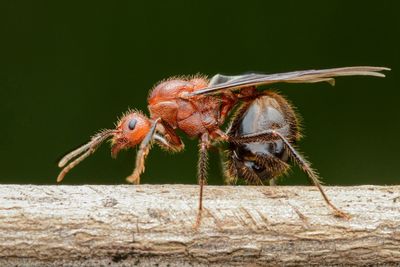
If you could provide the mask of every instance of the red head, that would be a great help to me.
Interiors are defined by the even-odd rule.
[[[136,111],[130,111],[121,118],[118,123],[116,128],[116,132],[112,139],[112,146],[111,153],[113,157],[116,157],[119,151],[122,149],[133,147],[141,142],[149,131],[151,127],[151,123],[149,119],[144,115],[140,112]]]
[[[112,137],[112,144],[111,153],[114,158],[121,149],[133,147],[141,142],[150,130],[151,126],[150,120],[143,114],[137,111],[128,111],[119,121],[115,130],[110,129],[108,130],[104,130],[93,136],[89,142],[64,156],[60,161],[58,165],[60,167],[64,167],[69,162],[70,162],[61,172],[56,180],[60,182],[68,172],[87,157],[96,151],[100,144],[111,137]]]

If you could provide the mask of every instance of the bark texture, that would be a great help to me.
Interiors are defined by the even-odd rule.
[[[315,187],[295,187],[205,186],[204,209],[200,228],[192,229],[196,220],[198,200],[198,186],[188,185],[162,185],[74,186],[0,185],[0,266],[58,266],[62,265],[91,266],[189,266],[214,265],[223,266],[330,265],[400,265],[400,186],[324,187],[334,204],[352,216],[348,221],[334,217]]]

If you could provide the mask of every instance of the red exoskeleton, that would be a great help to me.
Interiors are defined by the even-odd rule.
[[[169,151],[181,151],[185,147],[175,130],[179,129],[190,137],[199,139],[198,182],[200,186],[198,221],[202,210],[203,187],[206,181],[207,151],[212,142],[225,141],[231,145],[228,151],[229,159],[226,172],[231,182],[241,176],[250,183],[273,179],[288,170],[287,159],[292,158],[311,179],[321,193],[327,204],[337,216],[346,217],[348,216],[332,204],[321,187],[318,176],[301,154],[295,150],[293,145],[301,136],[296,115],[291,106],[281,95],[268,90],[258,91],[256,87],[276,83],[301,83],[334,82],[334,77],[343,76],[362,75],[384,77],[380,72],[389,68],[362,66],[315,70],[311,70],[274,74],[249,74],[234,76],[215,75],[210,80],[202,76],[174,78],[163,81],[154,87],[148,98],[149,117],[138,111],[130,110],[118,122],[116,129],[104,130],[93,136],[89,142],[66,155],[59,163],[59,167],[64,167],[57,179],[59,183],[69,171],[96,150],[101,143],[110,138],[112,143],[111,154],[115,157],[121,149],[130,148],[140,144],[133,173],[126,180],[136,184],[140,184],[140,175],[144,172],[146,159],[153,141]],[[220,129],[229,114],[238,104],[242,105],[233,118],[230,128],[225,132]]]

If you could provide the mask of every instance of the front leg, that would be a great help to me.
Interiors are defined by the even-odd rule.
[[[157,125],[161,119],[157,119],[153,121],[151,127],[149,131],[141,143],[136,157],[136,161],[135,168],[132,174],[126,178],[127,181],[134,184],[140,184],[140,175],[144,172],[145,168],[145,160],[150,150],[152,141],[153,141],[156,130]]]

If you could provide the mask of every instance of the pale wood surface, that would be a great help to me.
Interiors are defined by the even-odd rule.
[[[193,230],[197,209],[198,186],[189,185],[52,186],[18,185],[0,185],[0,266],[44,266],[75,265],[84,266],[103,265],[130,266],[134,265],[149,266],[249,265],[253,266],[300,265],[400,265],[400,186],[326,187],[326,191],[334,203],[353,217],[348,221],[333,217],[315,187],[285,187],[209,186],[205,187],[204,212],[202,223],[198,230]]]

